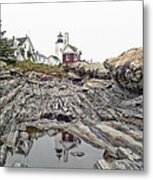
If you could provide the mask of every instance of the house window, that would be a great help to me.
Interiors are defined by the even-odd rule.
[[[78,58],[77,54],[75,54],[74,59],[76,62],[78,59]]]
[[[66,54],[66,60],[70,60],[70,54]]]

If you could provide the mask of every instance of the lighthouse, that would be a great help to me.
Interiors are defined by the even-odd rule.
[[[56,155],[58,157],[59,161],[62,156],[63,150],[63,146],[61,142],[61,134],[59,131],[57,135],[56,135],[54,139],[54,143],[55,147]]]
[[[68,64],[73,63],[77,61],[80,61],[81,60],[81,56],[82,52],[76,47],[70,44],[69,39],[69,33],[67,32],[64,33],[64,37],[61,32],[60,32],[57,37],[57,40],[55,44],[55,55],[59,60],[60,63]]]
[[[64,44],[63,36],[61,32],[60,32],[58,36],[57,35],[57,40],[55,44],[55,54],[61,61],[62,59],[62,52]]]

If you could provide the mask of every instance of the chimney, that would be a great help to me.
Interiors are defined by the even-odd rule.
[[[69,43],[69,33],[67,32],[66,31],[64,35],[65,37],[64,36],[65,40],[64,43],[67,44]]]

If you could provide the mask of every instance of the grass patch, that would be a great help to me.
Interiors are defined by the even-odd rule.
[[[66,73],[64,69],[61,65],[57,66],[53,66],[45,64],[42,64],[34,63],[29,60],[25,60],[23,61],[16,61],[16,63],[14,64],[10,64],[8,65],[8,69],[15,68],[19,68],[22,72],[33,71],[34,71],[47,74],[53,73],[60,74],[64,74]]]

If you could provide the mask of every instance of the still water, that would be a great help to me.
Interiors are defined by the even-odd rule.
[[[6,167],[13,166],[14,162],[19,162],[23,164],[27,165],[27,167],[36,167],[57,168],[94,168],[94,165],[97,160],[101,159],[103,154],[103,150],[99,149],[98,149],[87,143],[81,139],[67,132],[57,132],[53,130],[49,131],[51,132],[44,133],[40,133],[37,136],[31,135],[29,140],[30,144],[27,145],[25,144],[23,149],[18,152],[16,152],[16,151],[12,153],[8,152],[8,153],[5,165]]]

